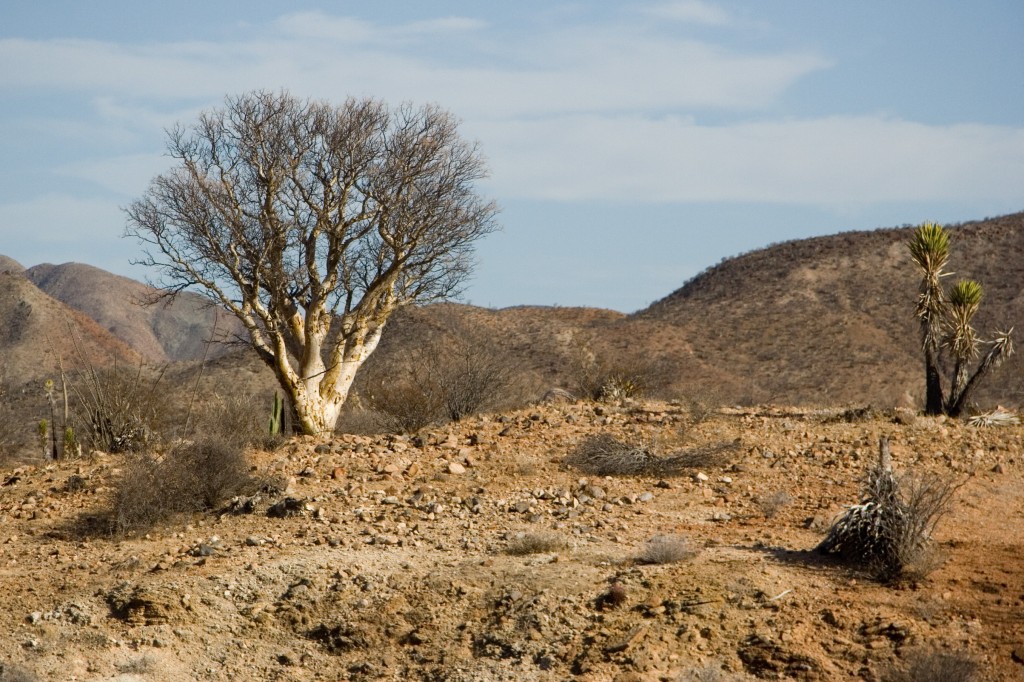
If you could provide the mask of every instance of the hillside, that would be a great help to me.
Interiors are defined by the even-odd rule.
[[[200,359],[206,350],[206,341],[213,331],[215,312],[206,299],[194,293],[184,292],[172,300],[148,304],[156,291],[150,286],[85,264],[67,263],[61,265],[43,264],[28,268],[24,274],[47,294],[97,321],[100,325],[132,347],[151,363]],[[220,333],[237,331],[240,327],[233,317],[221,314],[217,323]],[[221,355],[226,349],[215,345],[211,351]]]
[[[870,402],[879,405],[921,405],[924,382],[918,330],[913,314],[919,277],[905,246],[913,227],[848,233],[784,243],[729,259],[691,280],[680,289],[633,316],[628,324],[640,321],[671,325],[703,361],[730,368],[731,373],[748,378],[751,396],[780,403],[836,405]],[[949,271],[981,281],[986,294],[974,325],[985,339],[991,331],[1013,327],[1024,331],[1024,213],[953,227]],[[1018,354],[996,373],[980,397],[984,400],[1022,400],[1022,356]]]
[[[15,383],[54,374],[58,367],[58,358],[63,361],[65,368],[75,368],[90,364],[105,365],[114,360],[138,364],[140,355],[98,325],[94,320],[39,291],[24,275],[0,271],[0,318],[5,322],[0,328],[0,348],[6,380]]]

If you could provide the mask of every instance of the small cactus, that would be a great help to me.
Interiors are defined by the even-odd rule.
[[[271,436],[277,436],[281,434],[284,420],[284,402],[279,393],[275,391],[273,400],[272,409],[269,421],[268,431]]]

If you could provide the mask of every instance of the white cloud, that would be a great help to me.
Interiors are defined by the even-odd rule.
[[[978,199],[1014,200],[1020,198],[1020,184],[1024,174],[1024,129],[979,125],[934,126],[877,117],[833,117],[821,119],[754,122],[725,126],[702,126],[687,118],[667,118],[578,116],[567,118],[489,124],[475,130],[486,141],[493,168],[493,184],[514,196],[572,201],[625,200],[644,202],[692,202],[725,201],[827,204],[836,202],[941,201]]]
[[[677,0],[672,2],[666,2],[648,8],[647,12],[654,16],[679,22],[709,25],[727,25],[732,21],[728,12],[721,8],[700,0]]]
[[[382,26],[350,18],[310,13],[285,16],[273,25],[277,32],[251,40],[220,44],[199,42],[135,45],[76,40],[0,40],[0,63],[20,64],[20,68],[0,71],[0,88],[88,92],[107,98],[147,99],[157,109],[176,99],[205,100],[248,89],[285,87],[297,93],[336,98],[352,93],[441,103],[465,117],[529,116],[568,112],[670,110],[692,107],[736,109],[761,108],[773,102],[799,78],[829,66],[828,60],[807,51],[742,53],[705,43],[667,38],[640,24],[616,26],[584,25],[551,29],[523,38],[488,32],[483,22],[455,17],[395,26]],[[444,43],[446,57],[438,55],[439,40]]]

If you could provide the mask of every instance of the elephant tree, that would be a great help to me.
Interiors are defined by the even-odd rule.
[[[202,113],[192,127],[177,126],[168,133],[168,151],[176,165],[153,180],[144,196],[127,207],[127,233],[146,245],[143,263],[160,268],[159,286],[169,295],[195,288],[238,317],[248,332],[248,342],[271,368],[290,400],[296,427],[309,434],[332,430],[358,370],[377,345],[389,317],[401,306],[455,296],[470,270],[473,242],[496,229],[496,205],[478,196],[473,185],[487,174],[478,146],[461,139],[454,116],[435,106],[390,108],[376,99],[350,99],[339,106],[259,91],[227,99],[225,106]]]
[[[950,274],[943,271],[949,260],[949,234],[942,226],[934,223],[925,223],[917,228],[908,244],[912,259],[923,272],[916,310],[920,325],[926,372],[926,413],[932,415],[945,414],[956,417],[962,416],[981,380],[1013,352],[1012,330],[996,333],[985,354],[972,373],[969,368],[979,353],[980,341],[971,322],[979,307],[983,293],[982,285],[972,280],[961,280],[947,290],[943,289],[942,278]],[[942,383],[941,365],[946,353],[951,357],[953,367],[948,397]]]

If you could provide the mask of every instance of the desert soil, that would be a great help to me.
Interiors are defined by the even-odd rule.
[[[120,539],[82,535],[82,520],[104,507],[122,459],[102,452],[77,461],[9,469],[0,473],[0,660],[30,680],[654,680],[719,679],[877,680],[916,651],[962,652],[979,662],[986,680],[1024,680],[1024,547],[1022,543],[1024,426],[984,427],[902,413],[831,413],[776,408],[724,409],[699,420],[680,404],[646,402],[612,406],[579,402],[475,418],[411,438],[341,435],[326,439],[296,438],[276,451],[251,454],[257,473],[291,480],[288,491],[255,501],[248,513],[197,514],[142,535]],[[890,437],[896,470],[930,470],[966,481],[936,535],[945,562],[918,582],[886,586],[810,551],[823,537],[831,520],[858,497],[858,480],[875,458],[880,436]],[[725,463],[669,478],[587,476],[560,463],[586,436],[597,433],[647,442],[664,454],[689,445],[738,441]],[[683,537],[696,554],[678,563],[646,564],[636,560],[654,536]],[[509,547],[554,539],[555,550],[515,556]],[[294,502],[283,517],[268,516],[268,506],[289,497]]]

